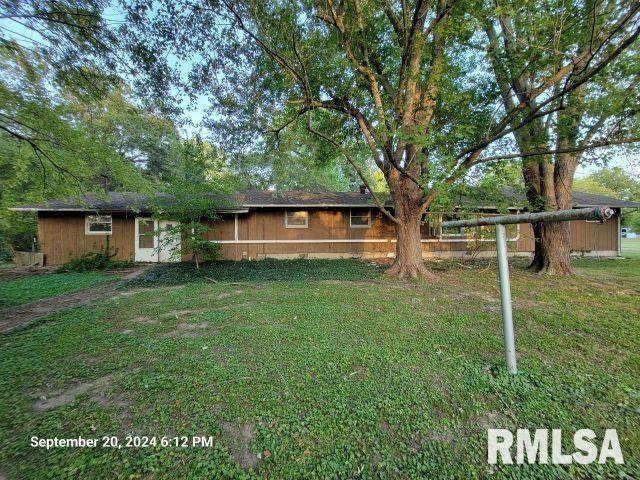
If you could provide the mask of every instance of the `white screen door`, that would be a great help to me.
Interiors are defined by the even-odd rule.
[[[157,222],[150,218],[138,217],[135,224],[135,262],[158,262],[158,238],[155,233],[157,229]]]

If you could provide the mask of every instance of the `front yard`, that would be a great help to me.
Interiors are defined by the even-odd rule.
[[[88,273],[64,273],[53,275],[30,275],[13,278],[10,275],[0,276],[0,309],[17,305],[40,299],[62,294],[70,293],[90,286],[108,280],[108,276],[101,273],[92,272]]]
[[[533,276],[517,265],[511,273],[520,375],[508,377],[504,364],[496,265],[445,263],[434,265],[441,280],[435,285],[397,282],[381,277],[382,267],[354,261],[223,262],[198,272],[187,266],[155,267],[98,303],[54,313],[37,323],[0,335],[0,478],[228,478],[251,477],[292,478],[640,478],[640,259],[577,262],[581,275],[567,279]],[[562,428],[568,445],[575,429],[595,429],[600,441],[605,428],[617,428],[626,465],[491,466],[486,463],[486,428]],[[30,446],[31,436],[46,437],[118,437],[121,447],[57,448],[47,450]],[[211,446],[129,448],[125,444],[126,435],[165,437],[213,437]]]

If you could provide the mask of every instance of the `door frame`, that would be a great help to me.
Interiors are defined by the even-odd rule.
[[[135,217],[135,235],[134,240],[135,244],[134,246],[135,254],[134,258],[136,262],[151,262],[155,263],[159,262],[158,236],[154,233],[153,237],[153,248],[139,248],[139,241],[140,234],[139,229],[139,221],[146,221],[153,224],[153,231],[157,232],[157,221],[156,221],[149,217]],[[151,250],[151,252],[147,251]]]

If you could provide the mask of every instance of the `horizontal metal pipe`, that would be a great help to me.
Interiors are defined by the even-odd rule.
[[[608,207],[597,207],[595,208],[589,208],[543,212],[518,214],[514,215],[504,215],[489,217],[483,217],[475,219],[448,221],[442,222],[442,227],[446,228],[461,227],[470,227],[490,225],[497,225],[544,222],[557,221],[582,220],[598,220],[605,221],[613,216],[615,211]]]

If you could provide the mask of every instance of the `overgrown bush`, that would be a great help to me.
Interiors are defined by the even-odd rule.
[[[205,224],[197,220],[184,219],[175,224],[159,229],[156,234],[159,236],[159,248],[170,253],[171,258],[180,261],[183,254],[191,254],[193,260],[198,269],[203,262],[211,262],[217,260],[219,256],[221,245],[210,241],[205,238],[205,234],[212,229]],[[176,242],[176,238],[180,238],[181,242]]]
[[[97,270],[115,270],[129,268],[134,266],[134,262],[131,260],[116,260],[112,258],[115,254],[110,254],[106,249],[99,252],[88,252],[77,258],[72,259],[57,269],[57,273],[68,272],[83,272]]]

